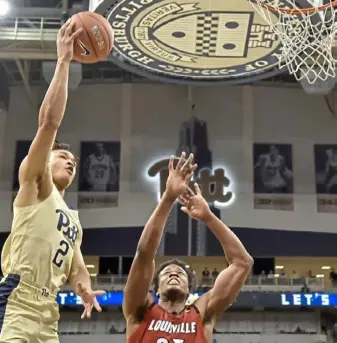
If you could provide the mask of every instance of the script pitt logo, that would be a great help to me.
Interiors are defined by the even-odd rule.
[[[69,217],[66,212],[61,209],[57,209],[56,212],[59,216],[59,218],[57,226],[57,230],[61,232],[70,242],[73,247],[75,243],[78,235],[79,230],[78,229],[74,223],[72,223]]]
[[[203,195],[207,202],[212,203],[216,201],[220,203],[228,203],[232,199],[234,195],[231,191],[225,191],[225,188],[230,186],[230,182],[229,178],[225,174],[225,170],[220,168],[219,168],[212,171],[208,169],[202,169],[194,180],[190,182],[190,188],[194,189],[193,185],[196,181],[198,183]],[[159,173],[160,181],[160,194],[162,195],[166,188],[166,183],[169,173],[168,167],[169,159],[164,159],[154,163],[148,170],[148,176],[153,177]],[[174,161],[177,162],[178,158]]]

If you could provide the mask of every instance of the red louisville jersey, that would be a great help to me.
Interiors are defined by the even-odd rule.
[[[207,343],[204,332],[200,314],[196,306],[193,305],[185,308],[180,314],[171,314],[167,312],[158,304],[154,303],[149,308],[145,314],[142,322],[133,335],[128,339],[128,343]]]

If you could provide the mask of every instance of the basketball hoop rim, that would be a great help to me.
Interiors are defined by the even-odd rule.
[[[257,3],[262,7],[268,10],[269,11],[284,14],[296,15],[303,14],[312,14],[323,11],[325,9],[331,7],[337,7],[337,0],[335,0],[329,3],[330,4],[323,5],[316,7],[311,7],[299,9],[295,9],[285,8],[276,7],[266,4],[263,3],[263,0],[251,0],[251,2],[253,2]]]

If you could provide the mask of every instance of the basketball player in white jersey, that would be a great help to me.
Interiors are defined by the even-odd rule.
[[[96,296],[106,292],[92,290],[89,274],[84,263],[80,247],[82,238],[82,231],[77,212],[69,209],[63,199],[65,191],[73,181],[76,173],[77,159],[68,149],[67,145],[54,145],[56,135],[64,115],[68,93],[68,82],[69,66],[73,56],[73,44],[80,31],[73,33],[74,25],[70,20],[59,31],[57,42],[58,59],[54,76],[40,109],[37,132],[28,152],[19,169],[19,179],[20,187],[13,206],[13,222],[11,232],[3,248],[2,255],[2,269],[4,276],[0,283],[0,342],[23,343],[54,343],[58,342],[57,327],[59,312],[55,297],[61,286],[68,280],[73,289],[81,298],[85,308],[81,318],[90,317],[93,306],[100,311]]]
[[[286,167],[284,157],[279,153],[279,149],[273,145],[269,147],[270,149],[269,153],[260,155],[258,161],[254,167],[260,169],[260,180],[264,188],[269,192],[284,192],[288,181],[291,177],[291,171]]]
[[[85,177],[90,187],[90,191],[99,192],[107,192],[109,187],[116,183],[116,179],[117,175],[115,166],[111,156],[105,152],[103,143],[96,143],[95,152],[89,155],[85,162],[84,168],[85,172]]]

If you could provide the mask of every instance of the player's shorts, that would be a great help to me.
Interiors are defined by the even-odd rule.
[[[59,343],[57,325],[59,318],[59,310],[56,301],[56,294],[52,294],[45,288],[41,288],[34,284],[22,280],[19,275],[10,274],[0,281],[0,343]]]

